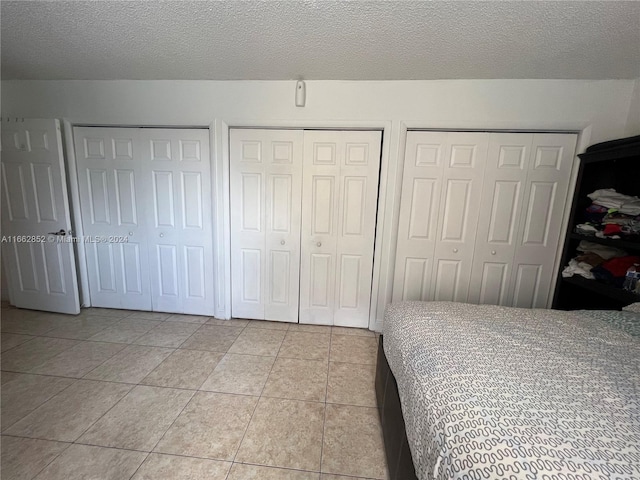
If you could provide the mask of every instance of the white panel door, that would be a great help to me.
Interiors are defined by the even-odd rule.
[[[517,307],[540,308],[547,308],[550,298],[554,268],[569,186],[569,182],[575,157],[576,134],[534,134],[530,156],[520,224],[518,231],[516,252],[513,265],[512,296],[512,305]]]
[[[474,254],[474,247],[480,209],[480,202],[488,145],[488,135],[483,133],[448,132],[447,137],[446,148],[444,153],[441,197],[440,201],[439,216],[434,253],[434,260],[431,284],[431,298],[436,301],[443,300],[464,302],[468,300],[469,285]]]
[[[142,177],[141,148],[139,137],[139,129],[83,127],[74,127],[74,138],[85,243],[91,301],[92,305],[97,307],[152,310],[149,276],[147,233],[147,213],[144,208]]]
[[[442,182],[447,136],[447,132],[421,132],[411,131],[407,134],[397,242],[396,264],[394,277],[393,302],[412,300],[430,300],[432,295],[431,280],[433,270],[434,256]]]
[[[484,178],[483,192],[480,201],[480,209],[469,294],[469,302],[474,303],[504,305],[511,305],[511,290],[510,285],[522,208],[522,200],[525,188],[533,135],[526,133],[489,133],[489,146]]]
[[[208,129],[172,129],[140,128],[141,161],[143,177],[143,195],[147,220],[147,228],[151,293],[153,310],[203,315],[213,315],[214,311],[211,188],[209,133]]]
[[[2,121],[2,158],[1,167],[3,196],[2,201],[2,256],[7,268],[10,302],[16,307],[73,314],[79,313],[79,300],[73,244],[65,241],[65,236],[52,235],[51,232],[71,232],[71,225],[59,120],[27,119],[19,121]]]
[[[230,134],[231,231],[232,297],[232,315],[236,317],[298,322],[298,313],[300,253],[300,232],[303,132],[294,130],[271,130],[231,129]]]
[[[381,138],[381,132],[331,131],[304,131],[304,176],[303,181],[300,286],[300,323],[337,325],[368,328],[373,264],[373,254],[376,219]]]

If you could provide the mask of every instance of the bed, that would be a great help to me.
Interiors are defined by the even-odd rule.
[[[464,479],[640,479],[640,314],[635,312],[534,310],[447,302],[404,302],[388,306],[380,345],[376,386],[391,480]],[[399,399],[393,398],[396,385]]]

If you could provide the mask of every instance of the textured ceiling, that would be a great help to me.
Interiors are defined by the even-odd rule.
[[[0,2],[2,78],[9,79],[185,79],[242,80],[317,79],[370,80],[528,78],[612,79],[640,77],[640,2],[516,1],[511,2],[343,1],[325,0],[217,1],[4,1]]]

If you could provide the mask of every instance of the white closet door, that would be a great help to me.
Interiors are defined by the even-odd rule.
[[[205,129],[167,129],[145,128],[140,131],[145,209],[148,220],[147,228],[152,301],[153,310],[204,315],[214,314],[211,191],[211,183],[209,145],[209,131]]]
[[[69,233],[71,225],[59,120],[41,119],[27,119],[19,121],[2,121],[2,158],[1,169],[3,197],[2,202],[2,254],[8,276],[7,280],[11,303],[17,307],[73,314],[79,313],[79,300],[73,244],[62,242],[65,238],[49,234],[63,230]]]
[[[298,313],[300,249],[300,226],[303,132],[294,130],[269,130],[231,129],[230,134],[231,231],[232,297],[232,315],[236,317],[297,322]]]
[[[480,209],[480,202],[488,145],[488,135],[484,133],[462,133],[451,132],[447,134],[448,141],[446,145],[438,225],[436,236],[432,282],[432,300],[467,301],[474,253],[474,247]]]
[[[151,310],[152,306],[149,279],[147,232],[147,213],[144,209],[142,178],[142,165],[140,157],[139,129],[78,127],[73,129],[78,175],[81,209],[88,267],[91,304],[98,307]]]
[[[431,283],[441,191],[447,136],[447,132],[421,132],[411,131],[407,134],[397,242],[397,251],[393,295],[393,302],[412,300],[430,300],[432,293]]]
[[[563,218],[572,168],[575,158],[576,134],[534,134],[527,178],[527,182],[517,242],[512,285],[512,306],[523,307],[546,308],[549,303],[557,250],[563,223]]]
[[[511,305],[511,292],[510,285],[522,208],[522,200],[525,188],[533,135],[525,133],[496,133],[489,135],[489,145],[487,162],[485,170],[483,192],[480,201],[480,209],[469,295],[469,301],[473,303],[505,305]]]
[[[303,182],[300,284],[300,322],[304,323],[367,327],[370,303],[381,140],[381,132],[315,131],[304,131],[304,178]]]

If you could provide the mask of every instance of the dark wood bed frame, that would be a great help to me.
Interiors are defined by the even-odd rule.
[[[412,458],[407,439],[405,423],[403,418],[396,380],[389,367],[383,348],[383,336],[379,336],[375,385],[377,402],[383,433],[387,463],[391,480],[417,480]]]

